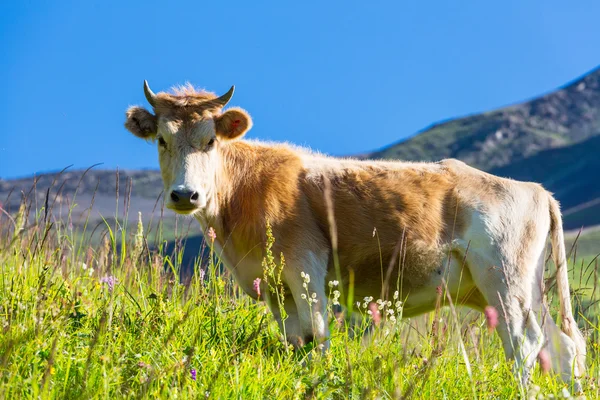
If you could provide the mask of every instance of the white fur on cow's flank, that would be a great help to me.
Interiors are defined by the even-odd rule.
[[[128,110],[126,126],[137,136],[158,141],[161,168],[169,207],[179,213],[193,213],[204,228],[213,227],[216,233],[215,246],[241,288],[256,299],[252,281],[261,276],[268,221],[275,237],[274,256],[284,255],[287,263],[282,275],[286,293],[284,305],[288,318],[284,323],[277,305],[264,289],[265,299],[292,344],[298,347],[313,339],[327,346],[329,336],[326,312],[326,282],[335,279],[346,289],[352,275],[356,298],[400,291],[405,302],[403,315],[413,315],[434,309],[438,288],[444,285],[455,302],[481,311],[491,304],[501,316],[498,328],[507,358],[515,359],[515,374],[526,383],[540,349],[547,348],[552,355],[555,371],[569,382],[572,367],[577,378],[584,372],[585,342],[572,316],[560,213],[556,200],[539,185],[500,178],[470,167],[456,160],[427,163],[338,159],[290,145],[239,140],[252,125],[250,116],[242,109],[221,110],[233,91],[222,97],[186,90],[175,94],[146,94],[154,107],[155,115],[139,108]],[[550,231],[557,272],[557,282],[561,303],[561,332],[546,311],[542,290],[544,246]],[[336,232],[339,275],[334,266],[332,230]],[[335,230],[328,224],[332,213],[335,217]],[[314,294],[316,303],[305,301]],[[301,273],[311,276],[308,283]],[[381,287],[384,280],[390,287]],[[581,388],[575,379],[575,389]]]

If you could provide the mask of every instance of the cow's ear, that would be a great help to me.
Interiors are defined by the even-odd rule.
[[[145,139],[152,139],[156,136],[157,130],[157,117],[145,109],[141,107],[134,106],[129,108],[126,112],[126,118],[125,127],[136,136]]]
[[[252,126],[252,120],[249,114],[245,110],[235,107],[230,109],[215,118],[216,133],[221,139],[230,140],[241,138]]]

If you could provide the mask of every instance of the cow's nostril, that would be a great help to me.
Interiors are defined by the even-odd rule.
[[[191,196],[192,197],[190,197],[192,201],[197,201],[199,197],[199,196],[198,192],[194,192]]]
[[[171,192],[170,196],[173,202],[178,202],[179,200],[179,198],[177,194],[173,191],[174,192]]]

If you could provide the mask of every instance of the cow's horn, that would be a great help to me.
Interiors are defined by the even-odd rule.
[[[150,88],[147,81],[148,80],[144,80],[144,90],[145,96],[148,102],[154,107],[156,104],[156,95]]]
[[[232,86],[227,93],[215,99],[211,100],[211,103],[215,103],[216,104],[220,107],[224,107],[230,100],[233,95],[235,87],[233,86]]]

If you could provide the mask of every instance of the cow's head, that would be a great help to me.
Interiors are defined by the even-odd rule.
[[[226,145],[228,141],[240,138],[251,128],[252,122],[247,112],[239,108],[231,108],[223,112],[223,108],[233,95],[234,86],[225,94],[219,97],[211,93],[195,91],[191,86],[176,89],[174,94],[162,93],[154,94],[144,80],[144,90],[146,98],[153,108],[154,114],[144,108],[135,106],[127,109],[125,127],[136,136],[157,143],[160,166],[165,190],[166,206],[178,213],[189,214],[204,210],[207,204],[216,198],[216,183],[221,165],[221,160],[219,148]]]

